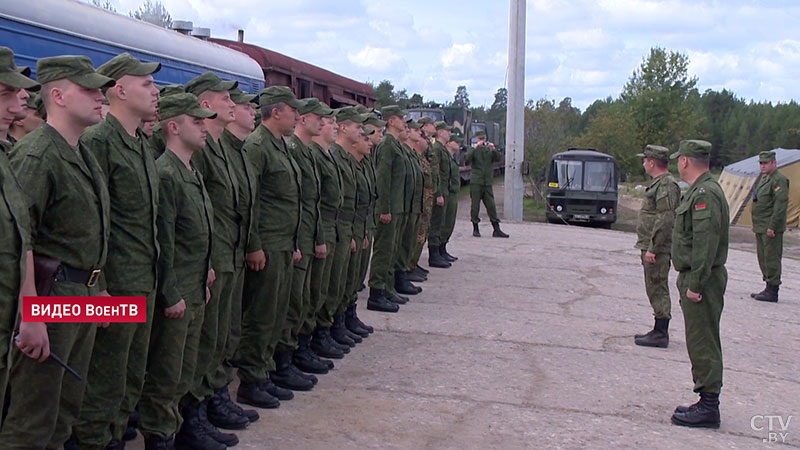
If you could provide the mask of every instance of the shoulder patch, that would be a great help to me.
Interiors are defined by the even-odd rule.
[[[695,211],[699,211],[704,210],[707,208],[707,204],[705,203],[699,203],[695,205]]]
[[[778,186],[775,186],[774,190],[776,191],[780,190],[781,186],[780,185],[776,185]]]

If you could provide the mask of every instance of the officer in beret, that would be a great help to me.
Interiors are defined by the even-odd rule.
[[[159,200],[157,222],[160,251],[158,263],[158,289],[152,328],[148,372],[139,404],[140,418],[139,427],[145,439],[145,449],[170,449],[177,429],[200,428],[202,419],[197,408],[185,408],[178,414],[179,403],[193,384],[205,306],[212,298],[208,288],[213,244],[214,211],[202,178],[192,162],[194,155],[204,147],[207,133],[205,121],[217,114],[202,107],[194,94],[183,93],[161,98],[159,102],[160,125],[165,134],[167,150],[156,162],[159,179]],[[174,444],[206,449],[223,450],[227,447],[206,434],[195,436],[183,433]]]
[[[104,97],[101,89],[112,86],[115,80],[96,73],[88,57],[80,56],[58,56],[40,59],[37,63],[37,74],[48,115],[48,123],[31,133],[15,147],[12,163],[22,188],[28,197],[34,266],[53,274],[44,277],[56,280],[50,285],[36,287],[39,296],[107,296],[104,268],[108,249],[110,200],[103,170],[89,149],[79,142],[80,135],[87,127],[101,122],[100,109]],[[84,390],[97,323],[23,323],[20,327],[20,343],[12,350],[9,389],[10,404],[0,437],[0,445],[12,448],[61,448],[69,437],[78,414]],[[81,380],[67,374],[61,366],[45,359],[48,339],[51,354],[58,355],[81,376]],[[34,328],[36,337],[31,340],[29,328]]]
[[[499,228],[500,219],[497,215],[492,185],[494,174],[494,163],[501,159],[501,154],[494,148],[494,144],[487,141],[486,133],[480,130],[475,134],[476,144],[467,151],[466,162],[471,165],[472,169],[470,185],[471,209],[471,220],[473,224],[473,236],[480,237],[479,222],[480,203],[483,202],[493,227],[493,237],[505,238],[510,237]]]
[[[32,266],[33,255],[30,249],[30,229],[27,200],[12,170],[7,154],[11,151],[12,145],[7,135],[8,124],[23,111],[18,99],[18,94],[26,89],[38,90],[39,85],[25,75],[23,70],[15,66],[12,51],[5,47],[0,47],[0,199],[0,233],[3,237],[0,246],[0,267],[4,267],[0,274],[0,405],[4,404],[9,368],[8,364],[12,343],[12,338],[19,305],[23,296],[36,296]],[[47,336],[43,327],[38,327],[38,333],[25,333],[16,344],[37,347],[29,356],[37,359],[42,358],[46,359],[48,355]],[[30,325],[25,324],[26,332]]]
[[[770,302],[777,302],[779,287],[781,283],[781,264],[783,245],[783,234],[786,227],[789,187],[789,180],[777,170],[776,155],[774,151],[764,151],[759,154],[759,161],[761,177],[752,198],[752,221],[756,239],[758,260],[763,279],[766,284],[762,292],[751,294],[751,297],[759,301]]]
[[[643,167],[652,180],[646,191],[638,219],[636,248],[641,250],[641,262],[643,266],[646,292],[654,312],[655,322],[653,330],[645,334],[635,335],[635,345],[666,348],[669,342],[668,328],[671,317],[671,304],[668,284],[672,231],[675,215],[675,210],[680,202],[680,189],[676,181],[669,172],[669,148],[651,144],[646,146],[644,152],[637,155],[643,158]]]
[[[81,448],[96,449],[119,446],[130,414],[138,402],[144,380],[155,297],[158,250],[156,223],[158,196],[158,178],[153,157],[146,138],[139,128],[142,121],[155,119],[158,96],[152,74],[160,70],[160,63],[144,63],[124,52],[99,67],[97,72],[117,82],[105,92],[111,106],[103,122],[86,130],[81,137],[81,143],[97,159],[109,190],[111,208],[109,254],[104,270],[109,294],[116,296],[146,296],[146,323],[116,323],[97,331],[80,418],[74,429],[73,434]]]
[[[671,155],[671,159],[677,159],[678,170],[683,180],[690,184],[676,212],[675,226],[673,230],[671,255],[675,269],[679,272],[677,283],[684,317],[687,350],[691,361],[694,391],[700,395],[700,401],[690,406],[678,406],[672,417],[672,423],[680,426],[718,428],[720,424],[719,396],[722,385],[723,366],[719,327],[727,281],[726,263],[729,239],[729,208],[721,187],[709,172],[710,143],[702,140],[685,140],[680,143],[679,150]]]
[[[297,118],[297,108],[301,105],[288,87],[270,86],[260,92],[261,122],[254,132],[246,139],[243,149],[253,166],[256,179],[257,193],[253,216],[255,230],[249,239],[246,259],[247,263],[243,299],[242,337],[233,361],[241,381],[237,394],[238,402],[262,408],[277,408],[280,400],[293,399],[292,391],[274,384],[272,379],[291,371],[291,353],[275,353],[283,328],[289,304],[294,265],[303,258],[297,242],[301,213],[301,195],[302,173],[290,154],[285,141],[292,134]]]

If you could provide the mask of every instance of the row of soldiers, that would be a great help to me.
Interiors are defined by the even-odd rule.
[[[273,409],[299,391],[310,390],[334,363],[375,330],[358,319],[356,301],[369,267],[369,310],[396,312],[430,272],[418,264],[427,240],[430,266],[447,268],[457,259],[446,250],[455,224],[460,175],[454,156],[462,144],[445,123],[407,121],[401,108],[389,105],[376,114],[363,107],[330,108],[315,98],[298,100],[287,87],[269,86],[256,97],[208,71],[181,86],[156,87],[153,77],[161,64],[141,62],[125,52],[95,69],[85,56],[58,56],[38,60],[36,82],[27,77],[31,71],[15,66],[12,50],[0,46],[0,225],[2,230],[0,298],[0,405],[5,405],[0,426],[0,449],[119,449],[140,430],[147,449],[222,449],[238,444],[237,436],[218,429],[241,430],[259,419],[258,411],[243,409],[238,403]],[[23,296],[130,296],[147,298],[145,323],[34,323],[21,320]],[[240,381],[234,403],[228,390],[236,375]],[[485,135],[478,137],[478,147],[487,148]]]

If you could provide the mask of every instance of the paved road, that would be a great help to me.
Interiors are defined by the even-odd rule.
[[[676,405],[695,402],[680,307],[675,300],[669,349],[640,348],[633,344],[633,334],[649,330],[653,319],[645,296],[634,235],[622,232],[544,224],[503,224],[511,239],[473,238],[468,220],[460,220],[449,250],[461,258],[452,269],[434,270],[423,291],[395,315],[366,312],[363,291],[360,314],[377,332],[353,350],[312,392],[299,394],[277,410],[261,411],[262,419],[240,435],[242,449],[612,449],[736,449],[800,447],[800,261],[786,260],[781,304],[762,304],[748,297],[761,282],[754,254],[732,249],[727,266],[730,274],[722,327],[726,382],[721,397],[722,427],[719,431],[681,429],[670,424],[669,416]],[[789,422],[784,447],[762,442],[769,437],[768,422],[763,416],[779,416]],[[776,417],[772,431],[781,431]]]

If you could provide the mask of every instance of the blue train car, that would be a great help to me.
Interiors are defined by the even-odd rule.
[[[96,67],[125,50],[143,61],[154,61],[162,63],[162,69],[153,76],[158,84],[181,84],[210,69],[224,79],[238,81],[241,89],[248,92],[257,93],[264,87],[264,74],[258,63],[248,56],[229,48],[124,16],[73,0],[0,1],[0,45],[9,47],[14,51],[17,65],[28,66],[35,72],[36,61],[43,57],[71,54],[88,56]]]

